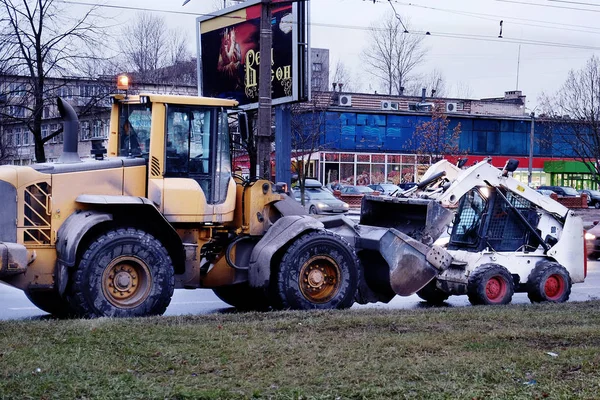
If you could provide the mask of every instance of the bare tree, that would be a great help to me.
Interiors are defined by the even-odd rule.
[[[0,69],[11,82],[5,82],[7,101],[3,108],[5,121],[15,123],[24,123],[33,135],[35,146],[35,157],[38,162],[46,162],[44,145],[51,137],[42,137],[41,127],[44,110],[50,102],[54,102],[57,88],[48,84],[48,78],[53,78],[78,74],[87,60],[98,58],[99,42],[103,29],[95,12],[97,7],[91,7],[79,17],[72,17],[73,13],[66,10],[68,5],[55,0],[20,1],[16,0],[0,0]]]
[[[380,80],[387,94],[400,94],[410,81],[414,69],[423,62],[426,51],[422,43],[423,37],[409,33],[409,27],[405,21],[406,30],[396,15],[390,15],[371,25],[368,47],[362,52],[362,58],[369,73]]]
[[[422,88],[426,88],[426,92],[429,97],[443,97],[447,96],[446,81],[442,72],[438,69],[434,69],[429,73],[423,76],[415,77],[405,90],[404,94],[415,96],[420,96],[422,93]]]
[[[455,84],[454,92],[454,96],[458,98],[465,99],[467,99],[472,98],[473,94],[473,90],[467,82],[460,81]]]
[[[571,70],[564,84],[554,96],[542,95],[540,105],[542,109],[544,125],[550,130],[549,135],[544,136],[551,136],[552,146],[555,152],[567,157],[574,157],[584,163],[595,181],[600,184],[600,59],[596,56],[592,56],[583,68],[577,71]]]
[[[417,155],[424,156],[428,156],[432,163],[438,161],[445,156],[460,156],[459,143],[459,139],[461,131],[460,123],[450,131],[449,126],[449,121],[443,109],[444,103],[440,102],[433,107],[430,120],[417,125],[413,134],[412,138],[407,145],[408,148],[416,150]]]
[[[132,24],[127,25],[122,31],[124,65],[128,72],[134,72],[136,80],[144,82],[156,82],[176,84],[187,83],[194,83],[195,79],[190,76],[195,74],[196,65],[186,45],[185,36],[181,30],[176,29],[168,30],[165,18],[148,13],[139,13]],[[190,74],[189,68],[193,66],[194,72]],[[193,78],[194,82],[188,82]]]
[[[344,91],[348,92],[352,92],[356,91],[356,87],[349,71],[345,65],[341,60],[338,60],[335,65],[331,81],[332,83],[341,84]]]
[[[331,101],[331,94],[320,96],[314,96],[312,100],[308,102],[298,103],[292,104],[291,133],[293,166],[292,172],[297,174],[298,178],[298,185],[300,189],[302,206],[305,204],[305,191],[306,179],[310,177],[309,175],[312,157],[314,153],[320,151],[325,145],[323,139],[325,132],[325,113],[327,106]]]

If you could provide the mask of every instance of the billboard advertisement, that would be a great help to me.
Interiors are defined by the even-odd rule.
[[[260,0],[250,0],[240,5],[222,10],[218,13],[197,19],[198,49],[199,93],[203,96],[235,99],[243,106],[250,108],[256,107],[258,102],[260,51],[260,27],[261,5]],[[272,104],[278,104],[292,102],[306,97],[305,92],[305,44],[306,31],[304,2],[289,2],[273,0],[271,21],[273,44],[271,51],[272,63]]]

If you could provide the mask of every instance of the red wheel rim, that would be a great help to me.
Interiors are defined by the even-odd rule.
[[[557,274],[553,274],[549,276],[544,285],[544,292],[548,300],[557,300],[563,295],[565,288],[565,283],[564,279],[561,275]]]
[[[505,281],[502,277],[494,276],[487,281],[485,289],[486,295],[489,301],[493,303],[497,303],[502,301],[505,296],[507,292],[507,285]]]

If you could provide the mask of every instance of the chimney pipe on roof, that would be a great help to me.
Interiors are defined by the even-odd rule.
[[[426,88],[424,88],[426,87],[422,88],[422,102],[424,102],[426,98]]]

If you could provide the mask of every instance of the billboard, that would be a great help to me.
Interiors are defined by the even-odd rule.
[[[198,17],[197,22],[199,92],[202,96],[234,99],[247,108],[257,108],[258,99],[260,52],[260,27],[261,5],[260,0],[249,0],[237,6],[228,8],[204,17]],[[272,104],[287,103],[307,98],[306,59],[306,7],[304,1],[293,2],[273,0],[271,22],[273,43],[271,51],[272,63]]]

